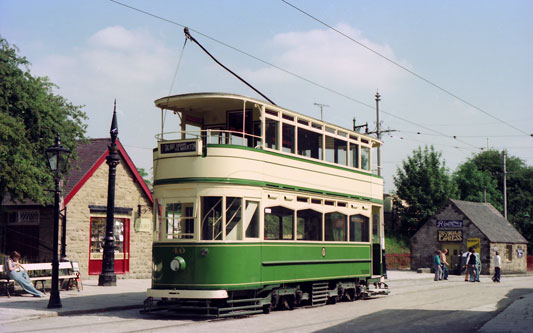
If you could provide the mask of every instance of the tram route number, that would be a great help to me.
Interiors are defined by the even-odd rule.
[[[438,233],[438,241],[444,242],[448,241],[453,242],[462,241],[463,239],[463,235],[462,231],[454,230],[444,230],[446,231],[439,230]]]
[[[195,152],[197,151],[197,142],[195,141],[186,141],[188,142],[183,142],[165,143],[161,144],[161,153],[164,154],[178,153]]]

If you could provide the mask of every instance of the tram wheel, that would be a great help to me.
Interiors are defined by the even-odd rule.
[[[263,313],[265,314],[269,314],[271,312],[272,308],[271,304],[267,304],[263,305]]]

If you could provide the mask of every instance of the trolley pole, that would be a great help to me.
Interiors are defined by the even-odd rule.
[[[504,218],[507,219],[507,192],[506,175],[507,171],[506,170],[506,152],[504,149],[502,153],[503,161],[503,190]]]

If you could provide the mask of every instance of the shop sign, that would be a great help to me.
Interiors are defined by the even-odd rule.
[[[438,241],[441,242],[462,242],[463,238],[463,232],[460,230],[439,230],[438,233]]]
[[[436,223],[436,227],[439,228],[462,228],[463,226],[463,220],[437,220]]]

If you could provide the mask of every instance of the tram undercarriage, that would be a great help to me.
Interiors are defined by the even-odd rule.
[[[140,313],[152,313],[166,310],[174,316],[216,318],[242,316],[263,313],[267,314],[274,310],[291,310],[297,307],[313,307],[345,301],[349,302],[370,297],[376,295],[389,293],[388,285],[378,279],[366,279],[368,280],[328,281],[308,282],[296,284],[270,285],[258,290],[232,291],[228,293],[228,299],[189,299],[163,298],[159,300],[149,297],[144,301],[144,308]]]

